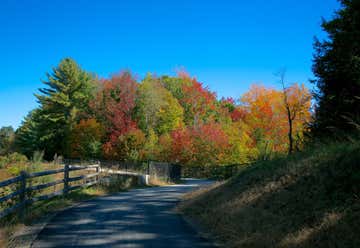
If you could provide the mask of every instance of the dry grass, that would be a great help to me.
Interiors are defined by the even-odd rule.
[[[180,208],[183,213],[205,226],[226,247],[323,247],[360,247],[360,200],[359,196],[360,178],[359,170],[360,158],[360,144],[334,144],[304,153],[295,155],[289,158],[260,163],[244,170],[236,177],[225,183],[216,185],[211,188],[198,191],[187,195]]]
[[[176,184],[172,182],[166,182],[168,181],[161,179],[163,178],[159,178],[152,176],[149,177],[149,182],[150,186],[165,186],[172,185]]]
[[[0,247],[6,247],[7,244],[6,239],[6,233],[4,229],[0,229]]]
[[[10,178],[14,176],[10,174],[12,173],[9,173],[7,169],[0,169],[0,181],[2,181]]]

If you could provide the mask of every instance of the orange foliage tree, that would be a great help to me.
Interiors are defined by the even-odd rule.
[[[311,115],[310,110],[311,101],[309,91],[303,85],[293,84],[286,90],[288,106],[287,108],[284,99],[284,92],[258,85],[252,85],[249,91],[242,96],[241,101],[241,108],[245,114],[242,118],[249,126],[251,130],[251,135],[259,150],[260,156],[267,156],[273,152],[283,152],[289,150],[288,132],[289,134],[288,113],[288,107],[292,112],[293,127],[291,132],[295,139],[296,146],[300,148],[304,131],[307,121],[309,121]]]
[[[283,103],[285,110],[287,118],[288,124],[288,139],[289,143],[288,148],[288,153],[291,154],[294,148],[298,150],[303,140],[303,132],[306,124],[308,124],[310,119],[311,95],[307,88],[303,85],[293,84],[286,88],[284,82],[282,78],[283,92]]]

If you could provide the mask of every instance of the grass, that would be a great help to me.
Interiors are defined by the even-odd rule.
[[[350,143],[335,143],[314,147],[302,153],[295,154],[290,157],[261,162],[244,169],[236,176],[226,182],[217,184],[209,188],[194,192],[186,196],[180,208],[181,212],[202,225],[225,247],[255,247],[360,247],[360,141]]]

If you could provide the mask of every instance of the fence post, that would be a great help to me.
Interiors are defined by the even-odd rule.
[[[96,166],[96,173],[100,173],[101,169],[100,171],[100,161],[97,162],[98,166],[97,168]],[[96,184],[99,184],[99,180],[100,178],[98,174],[96,177]]]
[[[23,221],[24,221],[25,216],[26,198],[26,183],[27,173],[25,171],[21,171],[20,173],[21,177],[20,186],[20,196],[19,194],[20,205],[21,203],[25,204],[20,208],[20,220]]]
[[[146,174],[149,175],[150,175],[150,160],[148,160],[147,163],[147,170]]]
[[[69,164],[65,164],[64,169],[64,183],[63,194],[67,194],[68,193],[69,185],[69,180],[68,182],[69,176]]]

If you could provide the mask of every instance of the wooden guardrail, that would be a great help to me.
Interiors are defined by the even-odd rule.
[[[0,182],[0,189],[12,185],[17,184],[17,189],[9,194],[0,197],[0,204],[12,199],[18,196],[18,200],[16,204],[1,211],[0,212],[0,219],[18,210],[22,216],[22,214],[26,206],[38,201],[50,199],[50,198],[61,195],[66,194],[71,191],[79,188],[93,185],[99,183],[100,163],[96,163],[98,164],[83,166],[78,166],[65,164],[63,168],[31,173],[21,172],[19,176],[8,179]],[[32,186],[28,183],[33,178],[50,175],[58,174],[59,173],[63,173],[63,178],[49,182]],[[47,194],[29,198],[30,193],[36,191],[45,189],[52,186],[58,185],[59,184],[63,184],[63,189]],[[95,173],[88,174],[72,177],[68,176],[70,171],[89,170],[95,171]],[[82,179],[87,179],[81,185],[70,186],[69,183],[81,180]],[[89,179],[94,179],[90,181]]]

